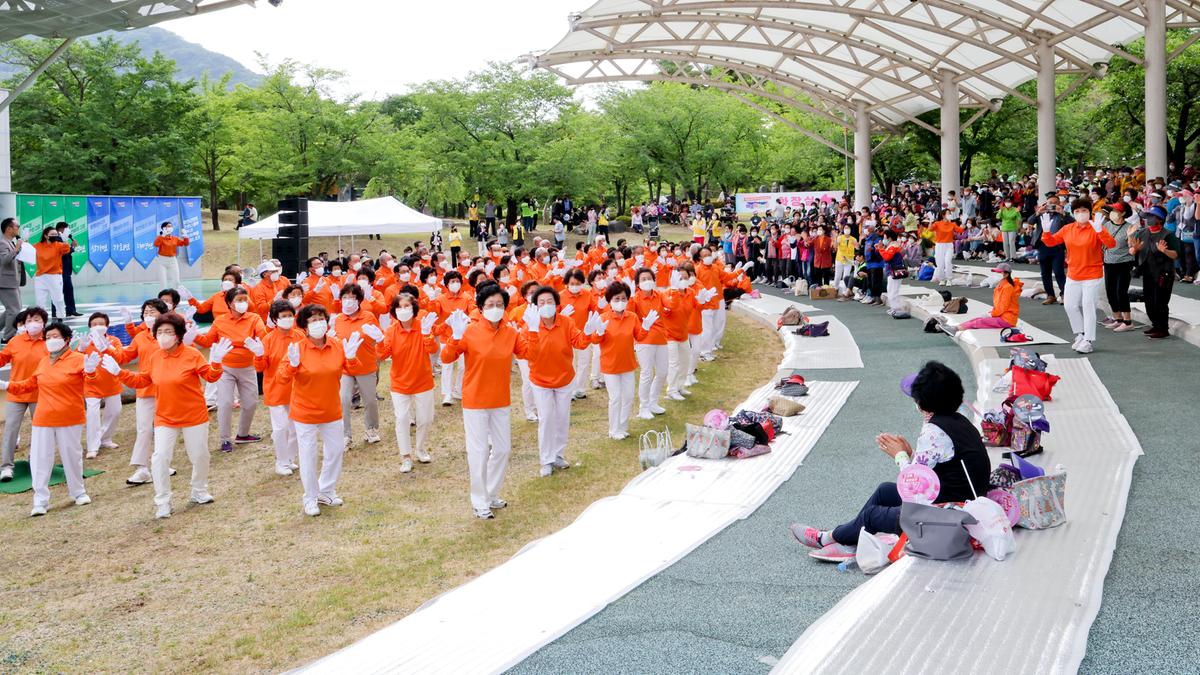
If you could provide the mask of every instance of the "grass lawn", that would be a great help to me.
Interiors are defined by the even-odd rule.
[[[0,560],[0,672],[117,672],[277,671],[305,664],[401,618],[431,598],[503,562],[529,542],[568,525],[592,501],[614,493],[639,472],[637,433],[665,425],[681,440],[684,421],[697,421],[712,407],[732,408],[774,375],[778,349],[772,330],[731,314],[723,353],[715,362],[702,364],[692,400],[668,405],[669,414],[653,423],[634,419],[631,438],[620,443],[606,438],[607,396],[600,390],[574,405],[567,457],[575,466],[548,479],[537,478],[536,424],[525,422],[520,410],[519,379],[514,370],[513,453],[504,494],[510,505],[489,522],[471,516],[460,408],[438,408],[431,449],[435,462],[400,475],[391,404],[380,402],[384,442],[370,446],[359,443],[347,454],[338,490],[347,505],[311,519],[301,514],[299,477],[275,477],[270,441],[240,446],[231,454],[213,453],[209,486],[217,501],[207,506],[186,505],[189,464],[183,450],[175,452],[174,517],[155,522],[151,486],[126,487],[135,420],[132,405],[123,410],[117,437],[120,450],[107,450],[86,465],[107,471],[85,482],[95,504],[84,507],[69,506],[63,485],[53,487],[50,514],[29,519],[31,493],[0,497],[0,526],[5,534]],[[229,231],[210,238],[209,257],[233,241]],[[257,410],[253,431],[269,437],[267,411]],[[220,441],[213,414],[210,448]],[[356,412],[355,428],[361,439],[361,412]]]

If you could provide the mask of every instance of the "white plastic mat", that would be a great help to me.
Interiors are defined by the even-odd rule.
[[[785,347],[784,357],[780,365],[781,370],[801,369],[805,370],[822,369],[862,368],[863,364],[857,344],[848,328],[834,316],[817,314],[820,308],[764,294],[760,299],[741,299],[736,302],[763,321],[775,326],[779,317],[787,307],[794,306],[807,315],[813,323],[829,321],[829,336],[812,338],[795,335],[796,326],[783,326],[777,328]]]
[[[992,305],[970,298],[967,303],[967,312],[963,314],[943,314],[939,311],[943,305],[943,301],[936,291],[920,287],[902,288],[901,296],[909,298],[910,310],[917,309],[925,316],[945,316],[949,325],[957,326],[971,319],[990,316],[992,309]],[[1001,329],[976,329],[959,332],[955,337],[970,346],[982,348],[991,347],[1006,347],[1041,344],[1068,344],[1064,340],[1023,320],[1019,320],[1017,327],[1030,338],[1031,342],[1019,343],[1003,343],[1000,338]]]

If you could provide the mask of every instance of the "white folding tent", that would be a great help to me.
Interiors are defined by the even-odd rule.
[[[442,219],[423,214],[405,205],[393,196],[346,202],[330,202],[310,201],[308,205],[309,237],[326,237],[383,234],[428,234],[441,229]],[[273,239],[278,236],[279,224],[277,213],[253,225],[239,229],[239,239]]]

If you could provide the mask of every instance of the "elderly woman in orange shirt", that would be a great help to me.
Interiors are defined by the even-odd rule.
[[[372,444],[380,442],[378,402],[376,392],[378,382],[376,344],[384,335],[375,314],[362,307],[367,295],[357,283],[347,283],[340,291],[339,295],[341,312],[331,317],[331,329],[335,336],[348,336],[357,332],[362,336],[363,341],[357,355],[359,363],[343,373],[340,383],[340,397],[342,408],[343,432],[345,445],[348,449],[353,443],[352,423],[353,397],[357,389],[364,410],[365,441]]]
[[[597,311],[597,305],[593,291],[586,287],[584,273],[578,268],[566,270],[563,279],[565,292],[560,291],[564,307],[569,306],[573,308],[571,318],[577,329],[582,330],[593,312]],[[576,374],[572,384],[572,394],[575,399],[586,399],[586,391],[592,357],[594,353],[594,346],[589,339],[584,347],[574,350],[573,367]]]
[[[285,359],[290,345],[304,337],[295,327],[295,310],[292,304],[284,299],[271,304],[268,315],[274,327],[263,339],[250,338],[245,341],[245,347],[253,353],[255,369],[263,374],[263,404],[267,406],[272,427],[271,436],[275,453],[275,474],[282,476],[291,476],[298,467],[298,446],[294,426],[289,417],[289,407],[292,385],[282,382],[278,374],[279,368]]]
[[[165,221],[160,225],[159,232],[153,243],[158,252],[156,258],[159,264],[159,276],[161,288],[173,288],[181,284],[177,252],[179,248],[189,246],[190,238],[174,236],[174,225],[169,221]]]
[[[476,304],[480,311],[480,319],[472,322],[465,311],[456,310],[445,320],[451,334],[441,353],[442,363],[449,364],[464,356],[463,401],[463,416],[470,481],[470,500],[476,517],[482,519],[494,518],[493,510],[505,507],[508,503],[499,496],[511,450],[510,403],[511,361],[514,356],[520,359],[528,357],[527,342],[517,330],[504,321],[509,296],[497,284],[487,283],[477,290]],[[534,313],[530,315],[535,325],[538,316]]]
[[[576,306],[567,303],[560,317],[559,310],[561,297],[551,286],[542,286],[533,292],[534,304],[526,311],[523,337],[528,343],[528,359],[530,366],[530,379],[538,414],[538,437],[542,478],[550,476],[555,469],[568,469],[570,465],[563,456],[567,442],[575,377],[573,362],[575,351],[582,350],[588,346],[600,320],[596,313],[587,313],[582,332],[572,319]]]
[[[206,333],[195,336],[195,344],[207,348],[219,339],[228,338],[235,347],[226,356],[222,364],[223,372],[217,384],[217,413],[222,452],[232,452],[234,443],[242,444],[260,441],[261,437],[251,434],[251,427],[258,400],[258,388],[254,365],[254,355],[244,344],[247,338],[260,339],[266,335],[267,330],[260,316],[252,311],[247,290],[240,286],[225,291],[224,301],[229,309],[228,313],[216,317],[211,327]],[[240,401],[239,423],[236,438],[232,433],[232,419],[236,400]]]
[[[85,418],[83,398],[86,384],[93,379],[101,357],[94,354],[86,357],[68,347],[72,331],[62,322],[53,322],[46,330],[45,348],[47,352],[29,378],[0,383],[0,388],[20,394],[37,391],[39,395],[38,405],[33,416],[30,456],[33,496],[32,517],[46,514],[50,502],[49,481],[54,464],[55,448],[61,457],[69,495],[78,506],[92,503],[83,485],[81,433]]]
[[[123,370],[111,354],[105,354],[102,360],[103,368],[119,378],[122,383],[135,388],[154,386],[157,393],[154,424],[154,450],[151,459],[151,471],[155,488],[156,519],[169,518],[172,512],[171,502],[170,467],[178,438],[182,435],[185,448],[192,465],[190,502],[197,504],[208,504],[214,501],[207,484],[210,456],[208,444],[208,428],[209,418],[201,381],[213,382],[221,378],[223,358],[234,348],[229,338],[223,338],[211,348],[208,363],[197,349],[183,343],[188,328],[183,317],[174,313],[167,313],[157,318],[152,330],[159,349],[151,353],[140,366],[142,373]]]
[[[86,459],[96,458],[101,447],[112,449],[119,447],[112,439],[122,406],[121,395],[123,387],[120,382],[106,371],[98,370],[95,378],[87,383],[85,388],[86,422]],[[119,340],[114,336],[108,335],[109,319],[106,313],[96,312],[89,317],[89,334],[79,345],[79,351],[85,355],[93,353],[113,355],[120,364],[129,361]]]
[[[47,352],[43,334],[49,316],[41,307],[32,307],[20,311],[15,318],[16,333],[0,352],[0,366],[11,364],[10,380],[22,380],[31,377]],[[10,392],[5,403],[5,429],[2,440],[2,461],[0,465],[0,482],[12,481],[15,452],[22,422],[27,411],[32,417],[36,412],[38,398],[36,389],[24,393]]]
[[[431,458],[426,449],[426,441],[434,420],[434,380],[429,355],[437,353],[438,346],[432,330],[438,318],[435,313],[419,310],[416,298],[418,294],[416,287],[405,284],[391,302],[390,313],[393,319],[377,348],[378,359],[392,359],[390,372],[391,396],[396,417],[396,435],[401,458],[400,473],[411,472],[413,453],[419,463],[429,463]],[[415,445],[410,438],[410,420],[415,420]]]
[[[352,333],[343,341],[328,335],[329,313],[322,305],[312,304],[302,307],[296,318],[297,325],[307,336],[288,345],[287,358],[279,367],[279,382],[292,385],[289,415],[295,427],[299,452],[301,479],[304,491],[302,499],[303,512],[311,517],[320,515],[320,505],[341,506],[345,502],[336,494],[336,484],[341,472],[344,448],[342,409],[338,392],[343,371],[360,365],[356,356],[363,339],[360,333]],[[322,444],[324,453],[318,478],[317,465],[318,441]]]
[[[135,440],[131,455],[130,465],[136,467],[125,483],[129,485],[142,485],[152,481],[150,465],[153,446],[155,413],[157,398],[153,384],[136,389],[135,410]],[[143,302],[141,307],[142,329],[135,333],[132,342],[122,350],[123,358],[114,360],[127,364],[137,359],[139,372],[146,373],[151,353],[160,350],[153,328],[159,317],[168,313],[165,302],[157,299],[150,299]]]
[[[654,415],[663,415],[666,411],[659,403],[659,398],[665,387],[669,362],[665,320],[647,331],[645,336],[637,340],[635,350],[640,370],[638,393],[639,407],[638,417],[642,419],[653,419]],[[629,310],[643,320],[652,313],[657,318],[668,315],[671,311],[663,294],[656,290],[655,274],[651,269],[641,268],[636,272],[637,290],[633,291],[629,304]]]
[[[646,317],[640,319],[629,308],[629,292],[624,283],[614,283],[605,290],[605,298],[609,308],[601,314],[601,321],[596,330],[597,339],[600,349],[600,366],[608,393],[609,436],[617,441],[629,437],[628,426],[634,399],[634,376],[638,365],[635,353],[636,340],[644,340],[648,332],[659,319],[657,312],[651,310]]]

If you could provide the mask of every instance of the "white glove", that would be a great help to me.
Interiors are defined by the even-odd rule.
[[[91,374],[95,372],[101,360],[100,354],[96,352],[92,352],[85,357],[84,364],[84,373]]]
[[[101,367],[110,374],[116,376],[120,371],[120,366],[114,358],[109,354],[104,354],[100,362]]]
[[[362,333],[371,339],[376,342],[382,340],[384,335],[382,330],[377,326],[373,324],[365,324],[362,329]]]
[[[716,296],[716,290],[713,288],[708,288],[706,287],[697,292],[696,301],[701,304],[705,304],[711,300]]]
[[[1098,219],[1092,221],[1092,226],[1095,232],[1099,233],[1102,228],[1102,222]]]
[[[600,320],[599,315],[597,315],[597,324],[595,334],[598,336],[603,336],[605,333],[608,325],[608,321]]]
[[[608,306],[608,302],[606,298],[603,294],[599,294],[597,298],[597,304],[598,308],[603,309]]]
[[[560,312],[561,315],[565,317],[570,317],[575,313],[575,309],[573,305],[567,304]]]
[[[519,280],[523,280],[525,276],[523,269],[518,269],[517,272],[517,279]]]
[[[733,271],[736,272],[740,271],[743,269],[744,263],[738,263],[734,266]]]
[[[188,304],[182,307],[181,315],[187,320],[191,320],[195,315],[197,311],[195,307]]]
[[[491,275],[494,270],[496,266],[495,262],[489,259],[486,264],[484,269],[487,274]]]
[[[260,338],[252,337],[244,340],[244,347],[256,357],[262,357],[264,353],[264,348],[263,343]]]
[[[130,311],[128,307],[122,307],[122,323],[127,324],[132,324],[132,316]]]
[[[306,279],[307,279],[309,275],[306,271],[301,271],[297,276],[296,280],[296,284],[299,285]]]
[[[637,268],[641,268],[643,263],[644,259],[642,255],[637,255],[634,259],[636,269]]]
[[[447,319],[446,323],[450,326],[452,333],[452,339],[457,340],[461,340],[470,321],[468,316],[461,310],[455,310]]]
[[[438,317],[436,313],[431,312],[427,312],[423,317],[421,321],[421,331],[422,335],[430,335]]]
[[[326,280],[323,276],[318,282],[314,288],[314,292],[320,292],[326,285]]]
[[[210,353],[209,362],[212,364],[220,363],[229,353],[233,347],[231,340],[227,338],[222,338],[210,348]]]
[[[275,328],[276,324],[275,323],[270,317],[269,314],[267,318],[265,326],[266,325],[267,328]]]
[[[186,346],[192,346],[198,334],[198,330],[194,323],[189,322],[183,340],[183,344]]]
[[[346,360],[353,360],[363,342],[363,338],[361,333],[355,330],[343,344],[343,346]]]
[[[300,351],[298,342],[294,342],[289,345],[287,352],[287,357],[290,364],[293,368],[298,368],[300,364]]]
[[[90,334],[90,341],[95,346],[96,350],[103,353],[112,347],[109,341],[106,333],[94,332]],[[81,348],[86,350],[86,341],[81,341]]]
[[[393,320],[391,313],[387,313],[379,315],[378,320],[382,329],[387,330],[390,326]]]
[[[647,331],[651,329],[651,328],[659,318],[659,313],[655,310],[650,310],[643,319],[642,324],[642,328]]]
[[[743,271],[748,271],[753,268],[753,267],[755,263],[754,261],[749,261],[744,264],[743,268]]]
[[[536,306],[534,305],[528,305],[523,316],[523,320],[528,331],[532,333],[537,333],[540,329],[541,319]]]
[[[332,297],[336,300],[340,299],[341,290],[341,286],[337,284],[333,284],[330,289],[331,291]]]
[[[185,286],[181,285],[176,289],[180,296],[181,302],[186,303],[195,297],[193,295]]]
[[[584,326],[584,334],[588,336],[594,335],[601,321],[598,312],[591,312]]]
[[[669,286],[672,288],[676,288],[679,286],[680,276],[681,276],[678,270],[672,270],[670,274],[669,281]]]

